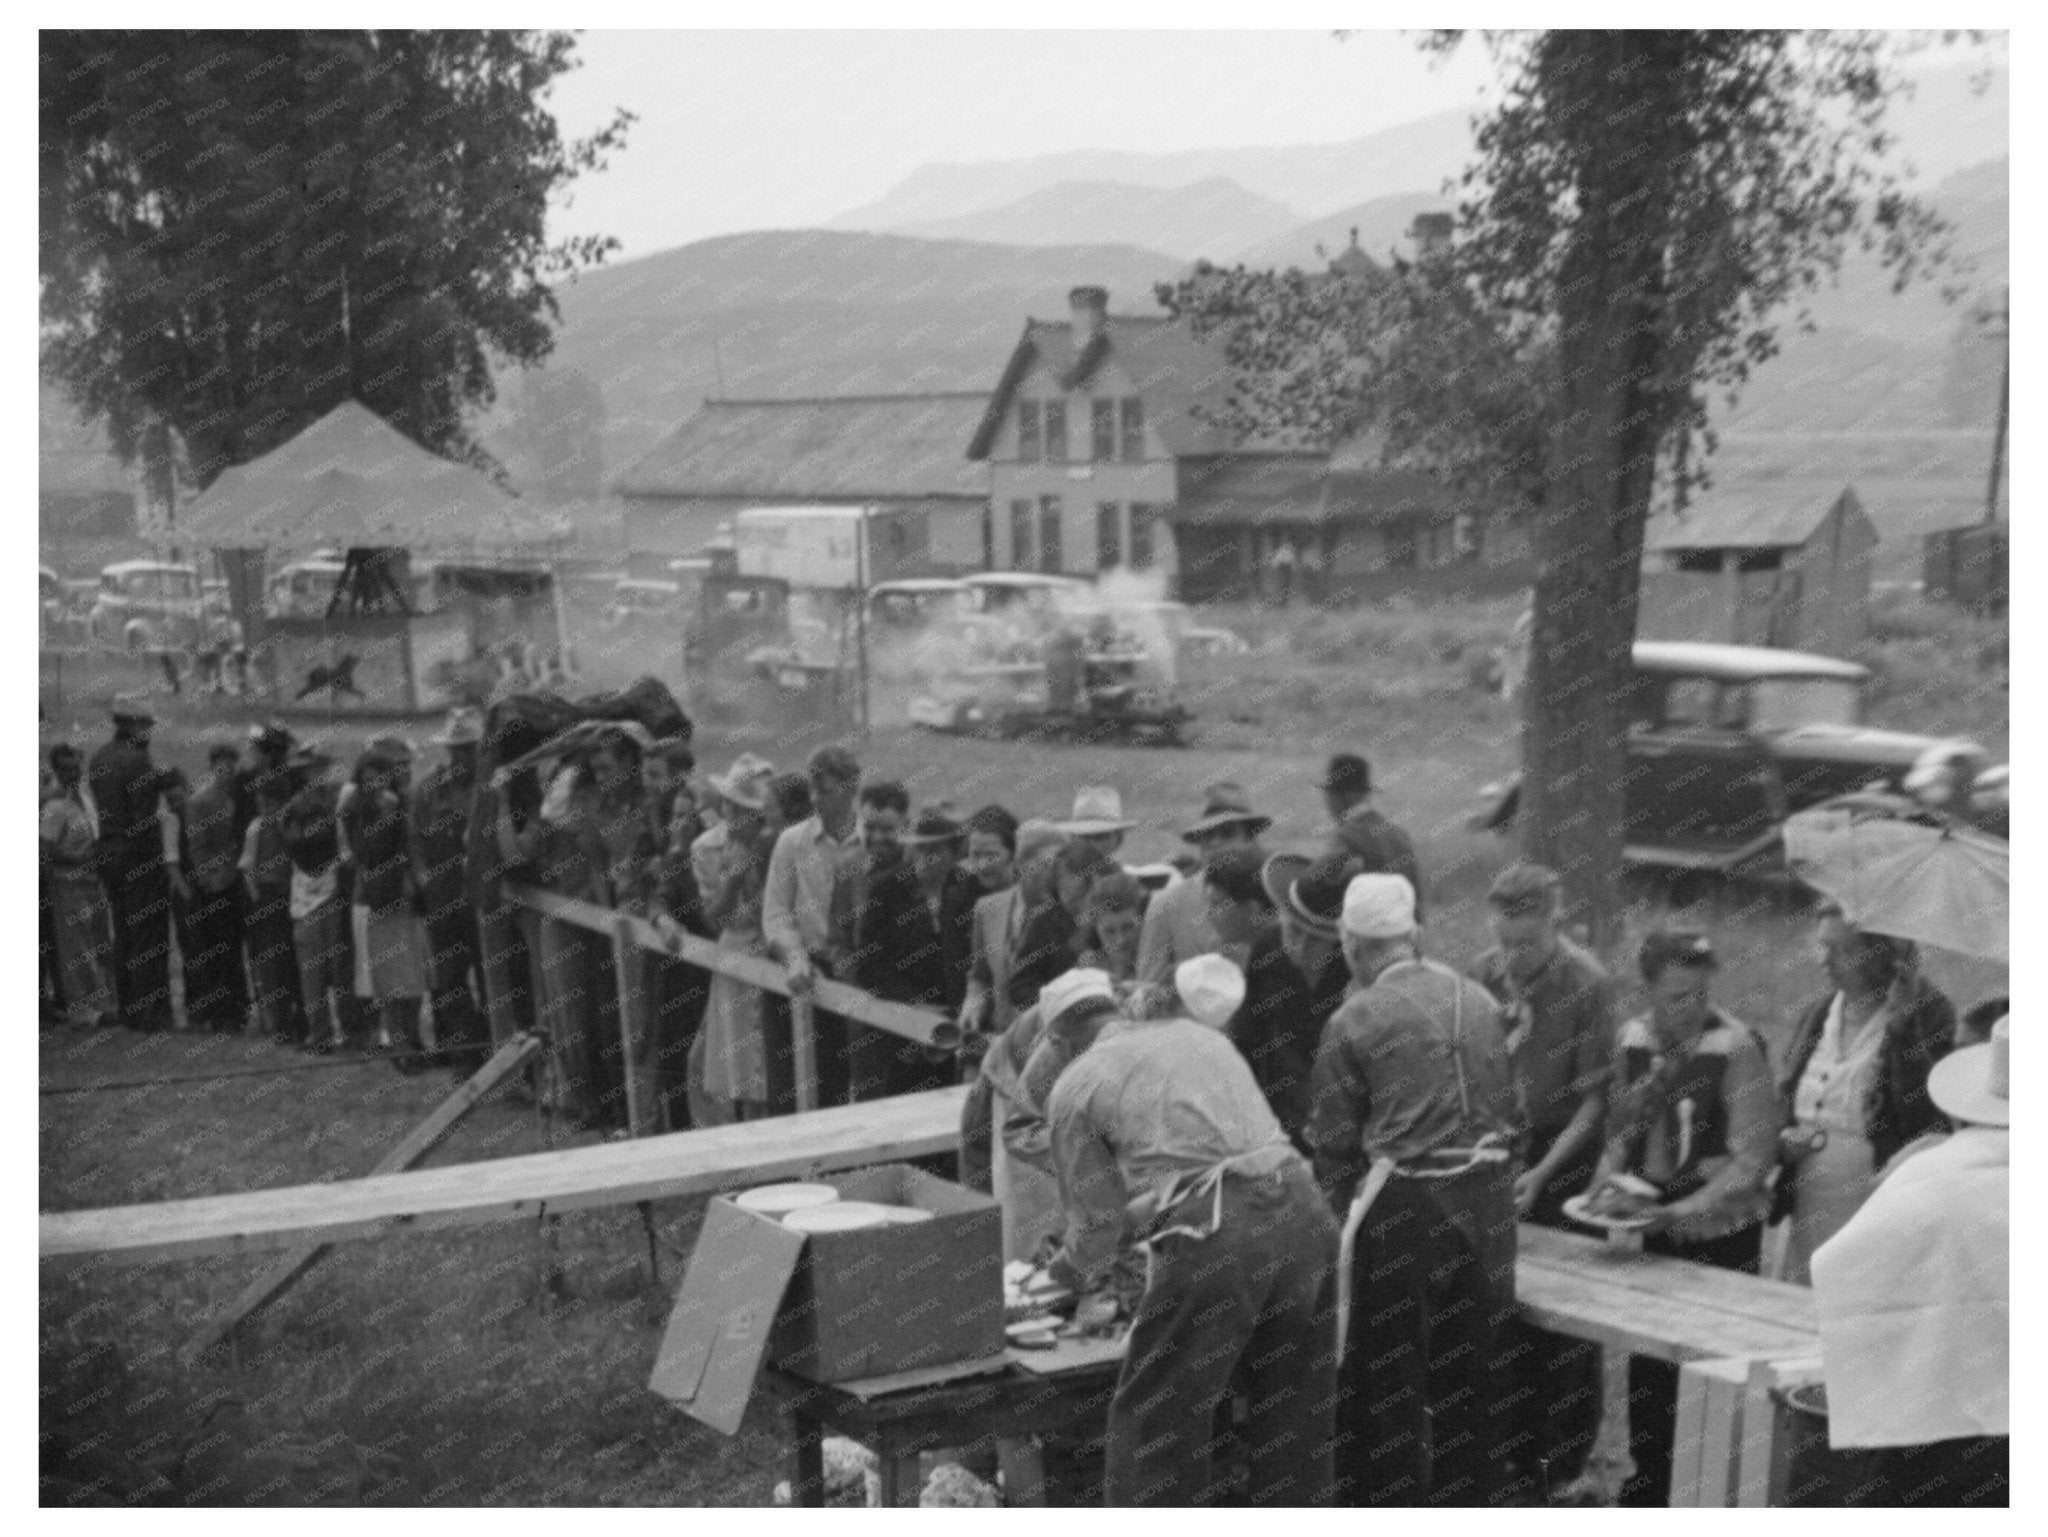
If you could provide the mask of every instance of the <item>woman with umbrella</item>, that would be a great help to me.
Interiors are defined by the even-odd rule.
[[[1778,1082],[1779,1098],[1790,1107],[1793,1122],[1782,1135],[1784,1162],[1778,1190],[1779,1210],[1791,1218],[1784,1278],[1807,1285],[1813,1253],[1849,1220],[1875,1187],[1877,1176],[1899,1150],[1937,1125],[1938,1114],[1927,1092],[1928,1072],[1953,1044],[1957,1017],[1951,1001],[1917,972],[1917,949],[1911,941],[1859,928],[1833,902],[1821,909],[1818,938],[1831,992],[1811,1005],[1795,1025]]]

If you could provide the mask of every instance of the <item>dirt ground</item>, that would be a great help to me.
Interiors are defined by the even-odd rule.
[[[45,1502],[76,1500],[93,1485],[114,1502],[409,1504],[765,1504],[784,1471],[781,1426],[758,1400],[740,1436],[720,1438],[650,1395],[644,1385],[701,1208],[672,1202],[653,1214],[658,1281],[650,1268],[649,1233],[636,1209],[562,1217],[552,1234],[522,1222],[343,1246],[247,1329],[230,1358],[181,1368],[174,1349],[258,1270],[257,1259],[42,1271],[40,1303]],[[868,773],[902,778],[917,804],[947,798],[962,812],[996,800],[1025,815],[1060,815],[1081,783],[1115,784],[1136,823],[1126,858],[1165,858],[1211,780],[1237,779],[1274,821],[1269,847],[1312,848],[1324,822],[1313,780],[1328,752],[1349,747],[1371,756],[1383,811],[1412,830],[1431,892],[1430,951],[1462,965],[1486,943],[1482,891],[1513,849],[1465,826],[1485,786],[1513,770],[1515,725],[1505,704],[1472,685],[1514,615],[1503,603],[1379,615],[1226,614],[1256,649],[1182,680],[1200,721],[1189,748],[1023,747],[883,728],[859,748]],[[42,1033],[39,1204],[45,1211],[256,1188],[362,1174],[454,1084],[446,1075],[404,1079],[379,1061],[335,1065],[248,1039],[57,1032]],[[1708,925],[1727,959],[1717,1000],[1776,1042],[1821,983],[1805,912],[1769,890],[1709,889],[1679,912],[1666,884],[1632,884],[1628,935],[1677,916]],[[1873,643],[1875,720],[1902,728],[1969,731],[2002,757],[2008,725],[2002,634],[1909,616]],[[743,746],[793,768],[834,726],[813,714],[744,722],[706,710],[697,736],[701,762],[719,769]],[[472,1113],[432,1157],[442,1164],[541,1150],[556,1133],[535,1110],[501,1095]],[[105,697],[138,681],[135,668],[76,662],[41,739],[103,740]],[[165,699],[157,756],[197,772],[208,740],[239,735],[249,713],[238,703]],[[1928,971],[1963,1006],[2005,987],[2005,969],[1934,954]],[[70,1093],[57,1090],[272,1066],[292,1072]]]

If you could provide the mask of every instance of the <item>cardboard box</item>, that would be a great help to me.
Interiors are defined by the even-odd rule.
[[[1005,1347],[1000,1207],[988,1197],[896,1163],[822,1177],[847,1199],[916,1207],[934,1213],[930,1221],[834,1233],[804,1234],[719,1196],[710,1201],[649,1387],[705,1423],[728,1434],[736,1433],[763,1359],[819,1382],[837,1382],[1001,1357]]]
[[[807,1235],[807,1246],[775,1322],[769,1353],[778,1366],[818,1382],[835,1382],[1000,1355],[1005,1347],[1000,1206],[987,1197],[904,1164],[870,1166],[826,1179],[848,1200],[915,1207],[935,1213],[930,1222]]]

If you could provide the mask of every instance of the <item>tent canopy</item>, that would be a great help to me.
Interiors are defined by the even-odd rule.
[[[477,470],[446,460],[418,446],[361,404],[349,400],[267,455],[226,471],[180,514],[181,533],[194,541],[217,547],[403,546],[416,550],[462,553],[505,552],[558,542],[563,531],[551,517],[528,509]]]

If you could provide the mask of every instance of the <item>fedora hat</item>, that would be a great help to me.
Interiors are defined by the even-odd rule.
[[[1340,938],[1339,924],[1348,880],[1360,871],[1360,862],[1355,859],[1314,859],[1300,854],[1278,854],[1267,860],[1261,875],[1262,883],[1277,909],[1310,934],[1333,941]]]
[[[964,842],[965,830],[963,825],[945,812],[936,808],[927,808],[917,814],[909,830],[902,834],[899,841],[906,846],[916,846]]]
[[[1366,795],[1373,791],[1369,762],[1359,754],[1339,753],[1331,757],[1318,787],[1324,790],[1353,795]]]
[[[483,726],[481,712],[471,707],[457,707],[450,710],[441,730],[428,739],[434,745],[447,747],[469,745],[480,745],[483,737]]]
[[[1958,1122],[1995,1127],[2010,1127],[2009,1049],[2009,1015],[1994,1023],[1988,1043],[1958,1049],[1935,1063],[1927,1082],[1929,1096],[1943,1113]]]
[[[1220,828],[1241,824],[1249,825],[1255,838],[1272,826],[1271,818],[1253,811],[1248,793],[1235,781],[1217,781],[1205,789],[1202,809],[1197,821],[1181,832],[1184,841],[1193,841]]]
[[[1052,824],[1072,838],[1126,831],[1137,825],[1124,817],[1120,794],[1115,787],[1104,785],[1086,785],[1076,791],[1070,819]]]
[[[752,810],[764,810],[768,803],[771,783],[775,771],[772,763],[751,753],[742,753],[723,776],[715,775],[708,776],[708,784],[721,798],[735,805]]]

